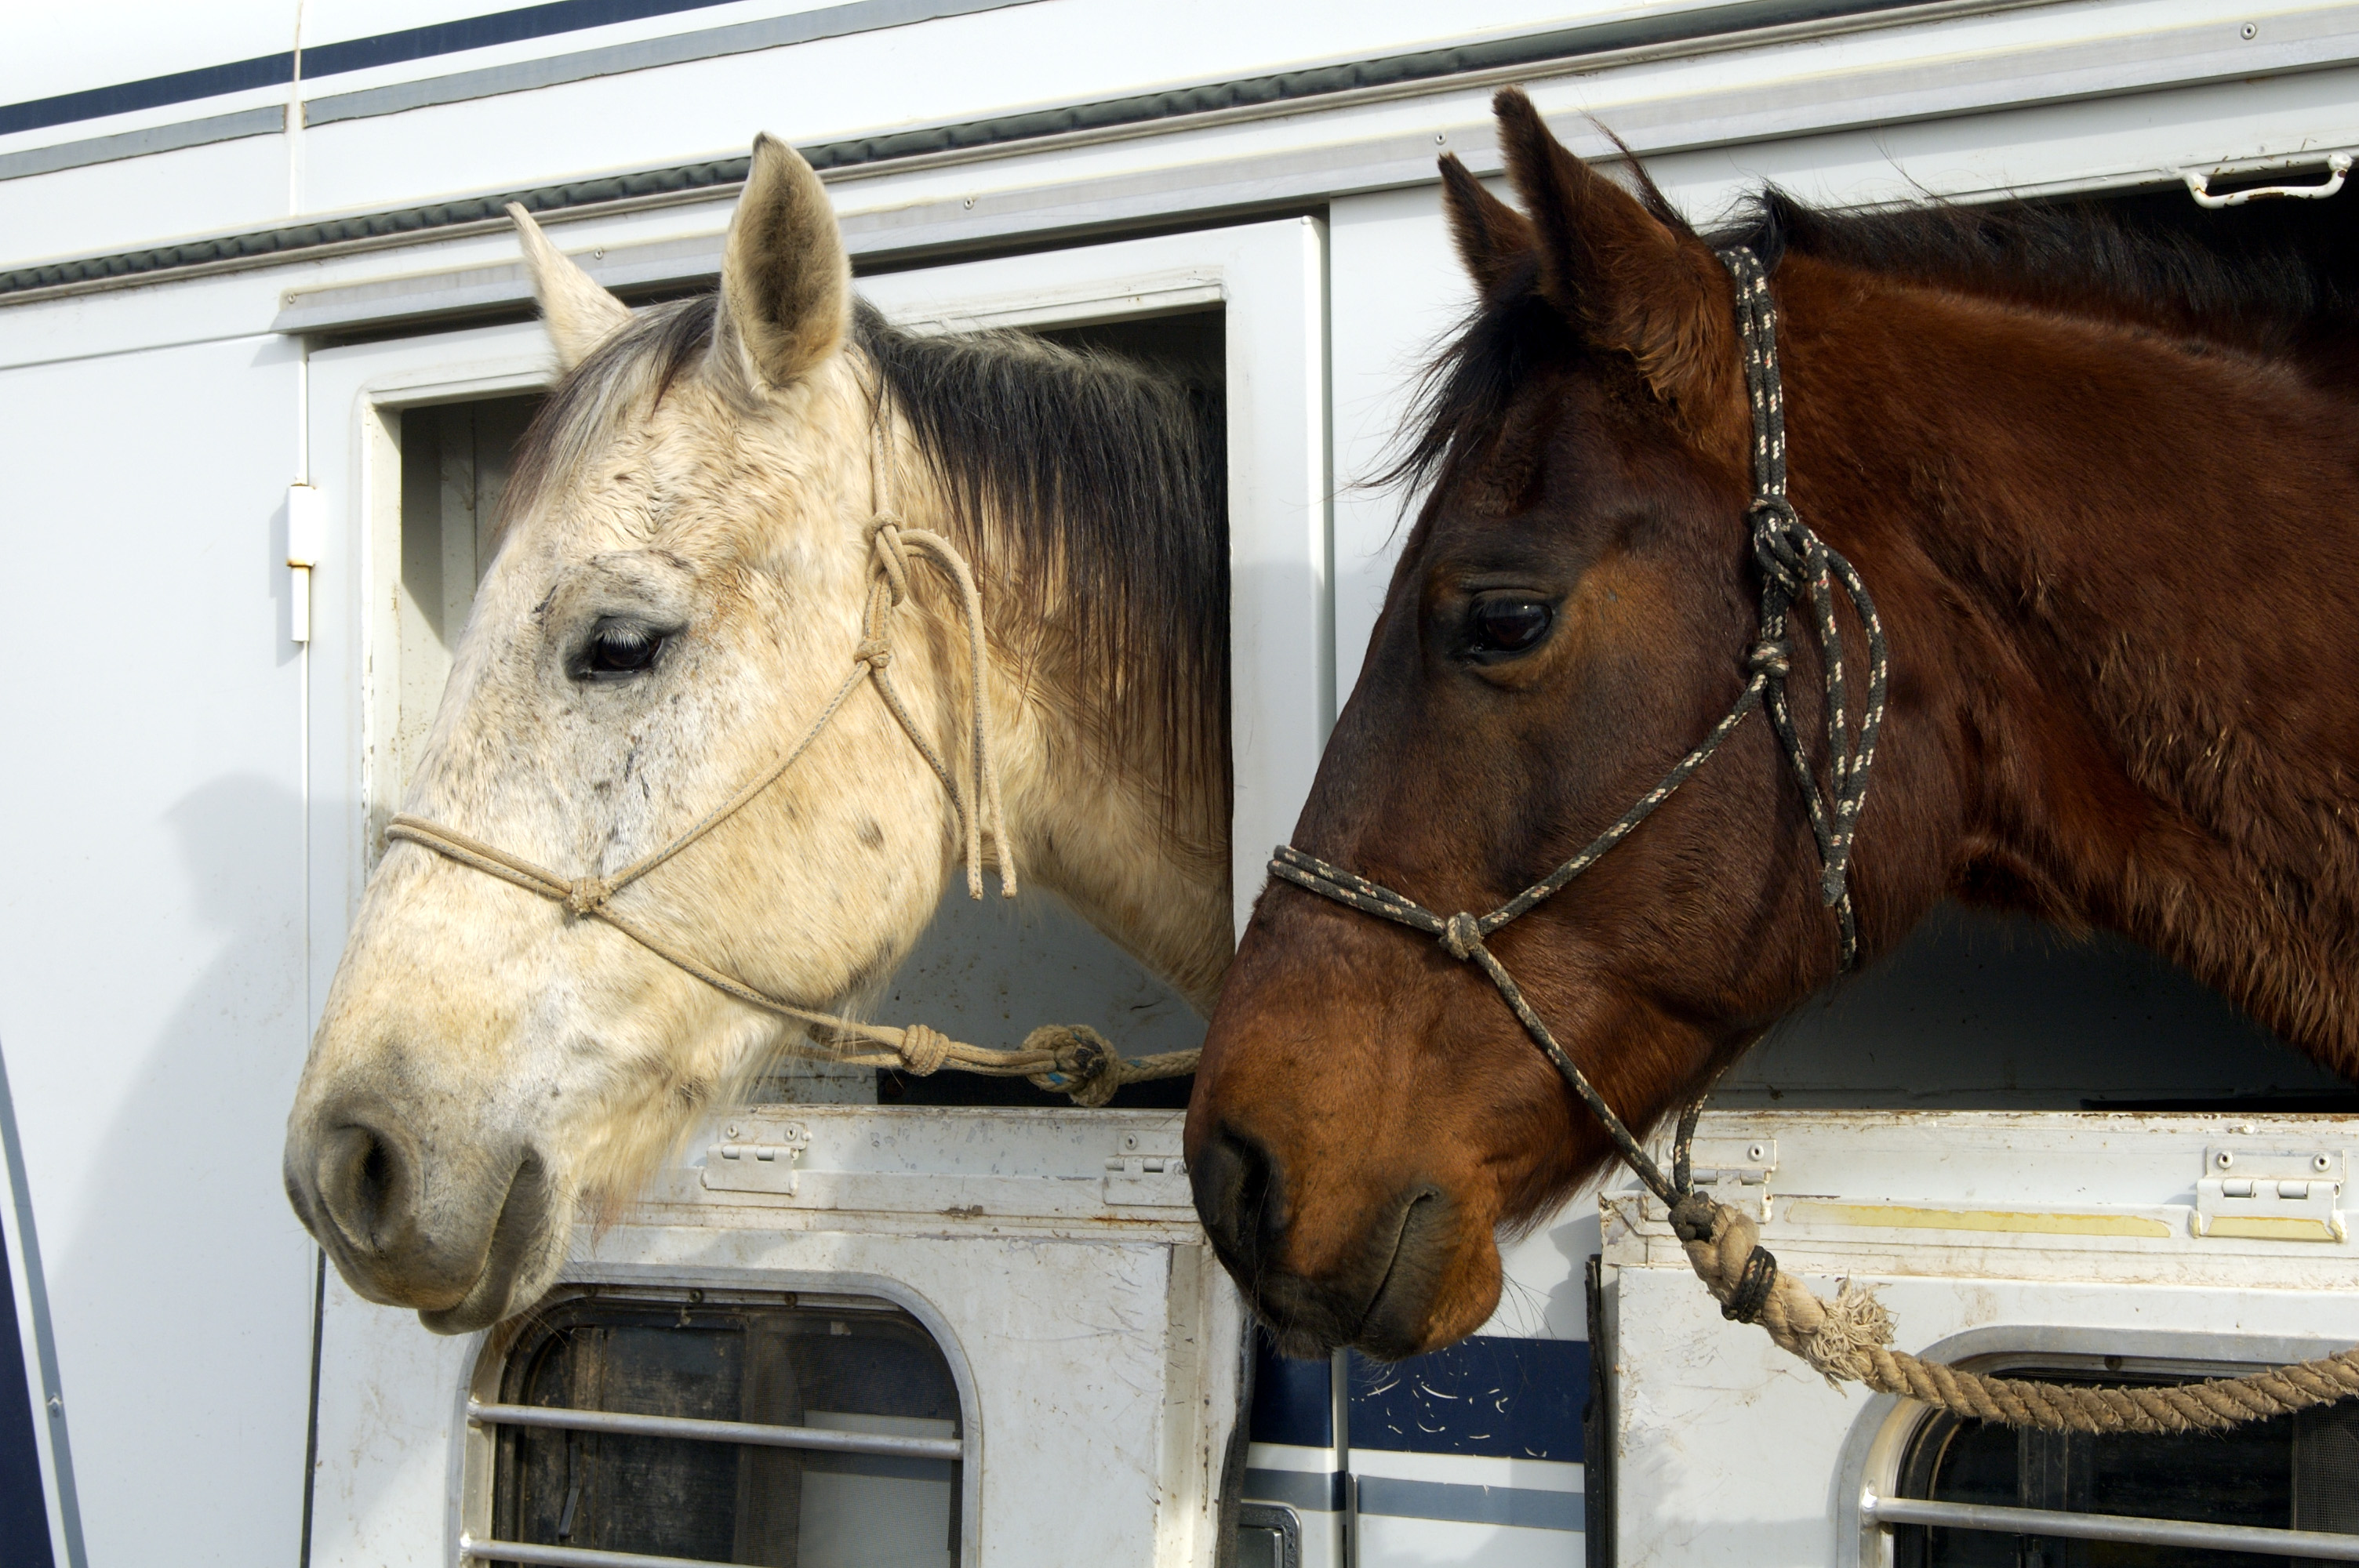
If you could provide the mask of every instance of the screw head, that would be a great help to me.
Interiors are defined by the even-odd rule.
[[[2319,1153],[2312,1157],[2311,1162],[2313,1170],[2323,1173],[2331,1169],[2332,1160],[2328,1154]]]
[[[2234,1154],[2231,1151],[2223,1150],[2217,1152],[2214,1156],[2215,1167],[2224,1170],[2232,1167],[2234,1162]]]
[[[1446,134],[1437,133],[1435,138],[1437,145],[1446,144]]]
[[[2251,41],[2256,38],[2258,30],[2256,24],[2247,22],[2241,27],[2240,35],[2245,41]]]
[[[1761,1161],[1767,1159],[1768,1152],[1767,1145],[1760,1143],[1755,1143],[1748,1148],[1748,1158],[1755,1161]]]
[[[1124,1141],[1125,1150],[1134,1151],[1137,1148],[1138,1142],[1136,1135],[1125,1135]]]

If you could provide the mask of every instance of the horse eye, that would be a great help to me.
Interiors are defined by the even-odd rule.
[[[1502,655],[1527,653],[1545,637],[1553,622],[1553,607],[1544,602],[1527,599],[1499,598],[1476,601],[1469,612],[1469,651],[1476,655]]]
[[[614,621],[598,623],[574,660],[573,673],[577,679],[612,681],[637,675],[651,669],[668,639],[668,634],[636,622]]]

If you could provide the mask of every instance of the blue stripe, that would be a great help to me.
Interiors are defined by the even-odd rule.
[[[1387,1366],[1354,1357],[1349,1400],[1349,1439],[1352,1448],[1581,1462],[1583,1457],[1582,1418],[1589,1392],[1589,1346],[1582,1341],[1474,1336],[1435,1353]]]
[[[1249,1435],[1252,1442],[1315,1448],[1332,1446],[1332,1362],[1326,1359],[1299,1360],[1277,1356],[1266,1331],[1256,1328],[1256,1361]]]
[[[551,3],[315,47],[303,51],[302,75],[308,79],[708,7],[731,0],[555,0]]]
[[[294,56],[289,52],[0,106],[0,135],[291,82]]]
[[[551,3],[319,46],[301,51],[304,80],[727,4],[731,0],[555,0]],[[292,82],[296,76],[296,55],[291,51],[0,106],[0,135],[7,134]]]

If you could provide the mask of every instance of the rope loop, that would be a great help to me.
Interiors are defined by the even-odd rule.
[[[1465,961],[1481,944],[1482,935],[1479,922],[1473,914],[1462,912],[1450,917],[1439,934],[1438,939],[1443,947],[1455,960]]]
[[[865,533],[879,568],[887,580],[890,601],[897,608],[908,599],[910,591],[908,557],[899,534],[906,523],[897,514],[888,509],[879,509],[867,524]]]
[[[904,1028],[898,1049],[907,1072],[919,1076],[930,1076],[940,1070],[950,1058],[952,1043],[949,1037],[922,1023],[910,1023]]]
[[[1744,1270],[1722,1309],[1723,1317],[1730,1321],[1748,1325],[1756,1321],[1770,1297],[1777,1277],[1777,1267],[1774,1255],[1756,1243],[1748,1256]]]
[[[1046,1025],[1032,1031],[1024,1043],[1024,1050],[1047,1052],[1055,1062],[1052,1070],[1030,1076],[1034,1085],[1068,1095],[1077,1105],[1093,1108],[1106,1105],[1123,1083],[1123,1060],[1110,1043],[1095,1030],[1082,1024]]]

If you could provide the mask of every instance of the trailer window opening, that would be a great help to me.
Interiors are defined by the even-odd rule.
[[[960,1560],[962,1460],[891,1452],[834,1452],[757,1442],[521,1424],[501,1420],[495,1410],[489,1540],[478,1542],[474,1561],[503,1563],[496,1542],[785,1568],[945,1568]],[[789,1429],[937,1440],[964,1436],[954,1374],[925,1326],[891,1303],[857,1297],[801,1298],[793,1292],[673,1292],[587,1293],[540,1307],[496,1373],[500,1405],[757,1425],[756,1437],[794,1437]]]
[[[2172,1434],[2048,1433],[1932,1416],[1919,1428],[1901,1460],[1896,1490],[1899,1497],[1950,1503],[2359,1536],[2359,1404],[2345,1401],[2215,1433]],[[1907,1524],[1893,1529],[1895,1568],[2268,1568],[2292,1560],[2284,1555],[2143,1542],[2015,1535],[1983,1530]],[[2106,1374],[2022,1365],[2000,1374],[2080,1384],[2168,1384],[2223,1374],[2211,1367],[2173,1377],[2159,1369]]]

